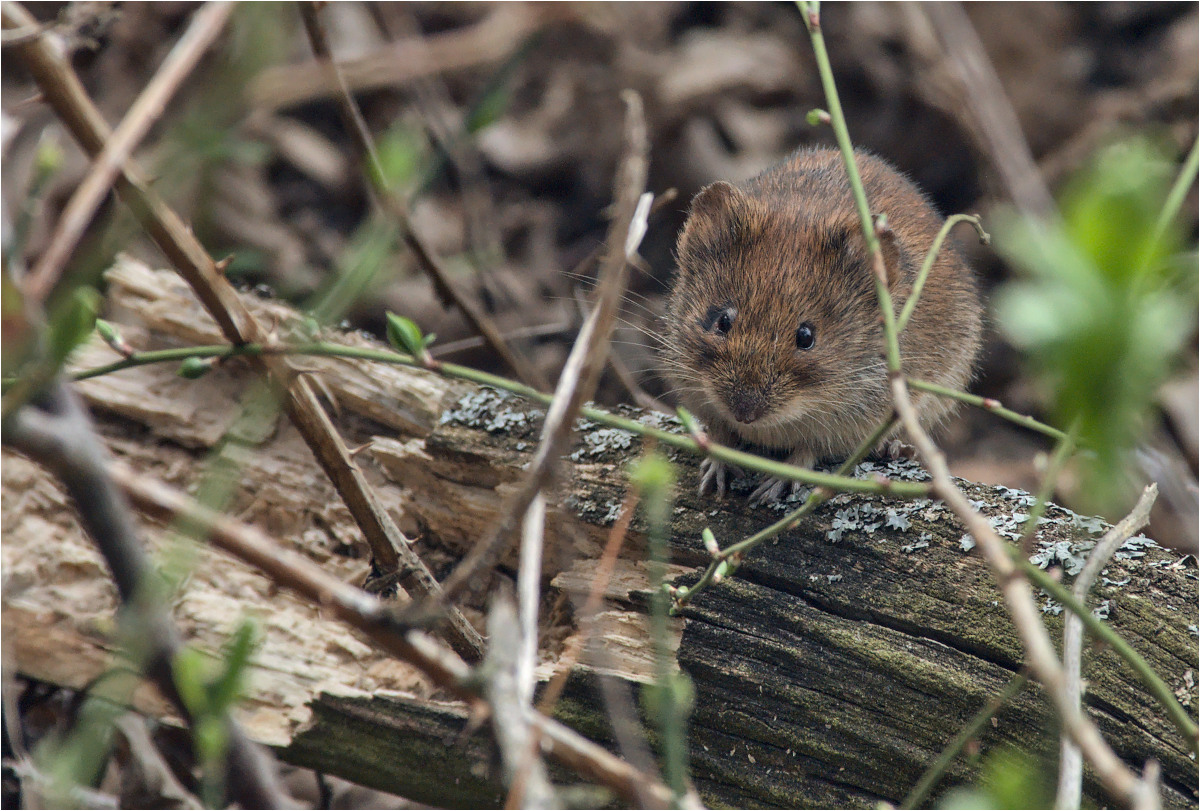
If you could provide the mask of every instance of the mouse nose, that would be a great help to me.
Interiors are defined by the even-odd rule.
[[[752,390],[742,390],[734,393],[729,399],[729,405],[732,416],[739,422],[746,424],[752,423],[761,418],[767,411],[767,400],[761,392]]]

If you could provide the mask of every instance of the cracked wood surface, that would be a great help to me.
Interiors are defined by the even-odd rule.
[[[983,562],[965,550],[961,528],[939,504],[841,496],[786,535],[755,550],[735,576],[703,593],[676,624],[679,664],[697,688],[690,746],[693,778],[706,802],[724,806],[847,807],[899,801],[944,745],[1021,664],[1017,642]],[[205,549],[174,607],[188,640],[215,652],[243,614],[255,616],[263,635],[243,716],[249,732],[296,762],[438,805],[485,806],[502,802],[486,729],[461,738],[468,719],[408,666],[379,655],[364,642],[237,563]],[[492,521],[537,446],[542,410],[519,399],[401,367],[313,357],[304,361],[317,375],[348,444],[370,444],[363,465],[381,497],[440,577]],[[134,369],[79,384],[115,456],[175,484],[196,489],[209,454],[236,421],[242,444],[232,447],[231,511],[356,583],[366,576],[365,551],[352,520],[287,420],[240,417],[254,374],[234,360],[197,382],[180,380],[168,365]],[[34,465],[5,451],[3,471],[4,644],[7,660],[26,675],[79,688],[109,665],[115,600],[105,571],[58,490]],[[548,674],[573,629],[572,606],[589,589],[596,558],[624,494],[623,465],[641,451],[637,437],[584,422],[549,515],[541,672]],[[1196,706],[1195,563],[1136,539],[1108,566],[1092,600],[1171,685],[1194,716]],[[611,741],[596,674],[613,674],[636,690],[649,679],[643,527],[636,521],[607,593],[596,642],[559,705],[559,716],[600,741]],[[1115,654],[1092,647],[1084,656],[1088,709],[1119,754],[1139,771],[1148,756],[1162,761],[1167,806],[1195,806],[1196,766],[1161,711]],[[109,273],[110,314],[136,348],[217,341],[217,330],[177,278],[124,259]],[[699,532],[709,525],[724,545],[780,517],[776,508],[749,509],[743,491],[723,500],[695,496],[696,459],[675,454],[680,475],[672,533],[673,577],[691,583],[706,559]],[[981,740],[984,752],[1009,742],[1054,759],[1054,717],[1034,687],[1001,711]],[[1052,507],[1040,531],[1039,554],[1070,569],[1100,525]],[[1027,493],[972,485],[969,492],[1002,533],[1015,533],[1029,506]],[[250,297],[255,315],[287,334],[291,310]],[[75,358],[79,368],[112,361],[112,351],[96,342]],[[163,528],[146,526],[147,536],[159,551],[178,547]],[[972,779],[974,771],[960,760],[942,787]],[[136,700],[148,713],[164,711],[149,689]],[[1042,598],[1053,631],[1062,629],[1052,603]],[[465,606],[469,618],[482,628],[481,604]],[[910,465],[896,463],[888,475],[918,475]],[[491,582],[511,576],[512,554]],[[1103,801],[1090,779],[1084,789],[1094,802]]]

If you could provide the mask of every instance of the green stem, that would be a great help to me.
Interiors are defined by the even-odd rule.
[[[189,357],[206,358],[224,358],[240,356],[291,355],[334,357],[396,364],[427,369],[451,378],[461,379],[500,389],[548,406],[554,397],[522,383],[460,365],[435,361],[426,365],[410,355],[390,350],[348,346],[321,342],[303,344],[267,346],[260,344],[197,346],[137,353],[127,359],[75,373],[72,379],[81,380],[147,364],[182,360]],[[761,457],[718,444],[707,444],[703,449],[690,437],[651,427],[632,419],[620,417],[589,406],[579,409],[582,416],[609,427],[619,428],[644,437],[651,437],[668,446],[694,454],[706,454],[719,460],[779,478],[846,492],[886,494],[901,498],[922,498],[931,492],[928,484],[885,480],[868,481],[813,471]],[[18,379],[4,380],[5,389]]]
[[[1159,244],[1177,215],[1200,168],[1200,139],[1194,142],[1181,170],[1172,187],[1156,222],[1152,238],[1147,245],[1141,265],[1140,272],[1145,272],[1155,247]]]
[[[941,753],[938,758],[926,771],[918,782],[905,798],[899,807],[903,810],[916,808],[920,806],[954,760],[961,752],[968,742],[978,737],[985,726],[999,710],[1013,699],[1025,686],[1029,678],[1023,670],[1016,673],[999,693],[991,698],[975,717],[968,722],[954,739]]]
[[[911,378],[906,381],[910,388],[957,400],[983,409],[1023,427],[1033,430],[1060,441],[1066,437],[1066,433],[1043,423],[1029,416],[1020,414],[1005,407],[998,400],[983,397],[952,389],[936,384]]]
[[[105,365],[74,373],[71,378],[76,381],[85,380],[140,366],[173,361],[180,362],[190,357],[203,358],[222,358],[238,356],[253,356],[263,354],[258,345],[248,344],[240,348],[225,344],[221,344],[137,352],[125,359]],[[10,381],[4,381],[6,388]]]
[[[1028,554],[1032,540],[1036,535],[1038,522],[1044,514],[1053,493],[1057,478],[1066,461],[1074,451],[1079,422],[1076,418],[1067,434],[1060,439],[1047,465],[1036,501],[1028,516],[1018,545]]]
[[[888,369],[897,374],[901,367],[895,311],[890,292],[887,287],[885,270],[879,240],[872,220],[870,208],[857,166],[844,114],[840,102],[819,21],[819,3],[797,0],[810,36],[823,89],[826,97],[831,123],[843,160],[866,244],[876,266],[873,270],[876,292],[884,318],[884,330]]]
[[[735,555],[747,553],[763,542],[795,526],[800,519],[813,512],[830,497],[830,493],[819,487],[812,492],[801,506],[778,521],[751,536],[728,547],[715,556],[697,582],[677,598],[673,608],[677,610],[694,598],[696,594],[711,584],[720,564],[729,560]],[[838,468],[836,475],[847,475],[895,427],[897,420],[895,415],[878,427]]]
[[[686,677],[676,671],[674,653],[670,642],[669,599],[662,587],[665,579],[673,500],[672,496],[673,486],[668,476],[654,483],[651,476],[638,477],[635,473],[631,478],[639,489],[648,530],[647,535],[649,556],[647,570],[651,586],[650,624],[657,698],[652,714],[661,737],[664,778],[678,799],[685,795],[687,788],[687,753],[686,732],[687,708],[681,700],[681,679]],[[669,463],[659,460],[669,470]],[[642,462],[648,462],[649,458],[643,457]]]
[[[1014,562],[1031,582],[1081,619],[1084,625],[1093,636],[1109,645],[1134,671],[1164,709],[1192,752],[1200,752],[1200,743],[1197,739],[1198,729],[1169,687],[1137,651],[1108,625],[1099,619],[1064,586],[1050,575],[1028,559],[1018,546],[1008,546],[1008,551]]]
[[[990,236],[983,228],[980,218],[976,215],[956,214],[946,220],[934,241],[920,269],[912,290],[896,322],[897,332],[903,332],[916,306],[928,276],[945,240],[954,226],[962,222],[971,222],[984,245],[990,243]]]

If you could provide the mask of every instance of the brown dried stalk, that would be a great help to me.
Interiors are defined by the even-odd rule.
[[[386,512],[323,409],[309,380],[295,371],[284,356],[264,356],[256,361],[285,390],[285,405],[289,415],[361,528],[377,567],[386,575],[395,573],[403,587],[418,598],[436,595],[441,587]],[[153,189],[133,160],[125,160],[117,180],[117,189],[136,217],[188,283],[231,344],[268,343],[271,336],[256,321],[189,228]],[[62,53],[44,36],[11,47],[13,55],[33,76],[45,99],[87,153],[95,158],[113,134]],[[447,640],[463,655],[473,660],[482,657],[482,638],[456,608],[448,606]],[[19,3],[5,2],[0,8],[0,21],[5,29],[28,28],[35,21]]]

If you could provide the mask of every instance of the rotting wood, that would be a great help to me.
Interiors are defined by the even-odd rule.
[[[707,803],[743,806],[859,806],[900,799],[955,731],[1019,668],[1019,648],[985,566],[962,548],[959,525],[934,505],[840,497],[794,531],[757,549],[734,577],[700,595],[679,623],[678,664],[695,682],[697,701],[691,721],[693,776]],[[205,551],[175,607],[181,629],[200,647],[215,651],[243,613],[255,614],[264,634],[244,716],[249,733],[280,748],[283,757],[432,803],[494,805],[503,795],[490,768],[485,737],[459,740],[466,719],[407,666],[380,656],[357,638],[240,565]],[[337,404],[337,418],[349,444],[372,443],[367,475],[408,533],[420,533],[422,554],[443,574],[496,514],[536,445],[541,411],[526,402],[400,367],[306,358]],[[31,463],[4,454],[4,640],[18,671],[78,688],[104,668],[110,643],[112,587],[58,490]],[[254,373],[235,360],[198,383],[179,380],[167,366],[136,369],[80,384],[115,455],[176,484],[195,484],[205,451],[219,441]],[[356,529],[291,424],[281,420],[244,453],[233,511],[348,578],[360,582],[366,570]],[[1195,713],[1194,564],[1158,547],[1135,544],[1109,566],[1094,599]],[[641,449],[635,437],[585,423],[551,526],[545,573],[551,590],[567,596],[587,587],[593,561],[623,494],[622,466]],[[1120,755],[1138,771],[1151,755],[1163,762],[1166,805],[1195,805],[1196,768],[1164,715],[1111,651],[1085,653],[1088,709]],[[607,725],[588,671],[607,671],[637,686],[651,672],[644,617],[648,584],[640,562],[641,529],[637,523],[609,590],[599,640],[604,656],[583,668],[559,706],[560,718],[607,743]],[[214,326],[175,277],[124,261],[109,275],[111,314],[134,345],[218,341]],[[779,516],[773,508],[748,509],[740,495],[721,502],[694,496],[695,461],[679,453],[680,482],[672,541],[676,575],[686,583],[706,557],[698,538],[706,525],[726,544]],[[1001,712],[981,741],[985,752],[1007,742],[1054,757],[1053,716],[1034,688]],[[969,493],[1002,528],[1029,509],[1021,493],[971,485]],[[1092,538],[1092,524],[1052,508],[1042,539],[1067,543]],[[546,629],[542,671],[548,673],[570,625],[559,620]],[[249,298],[258,319],[277,321],[286,335],[290,310]],[[462,770],[453,789],[435,767],[449,752]],[[111,360],[111,352],[97,344],[75,360],[82,367]],[[943,785],[969,780],[973,772],[960,762]],[[151,696],[142,697],[143,710],[161,712]],[[1084,782],[1092,802],[1102,801],[1093,782]]]

